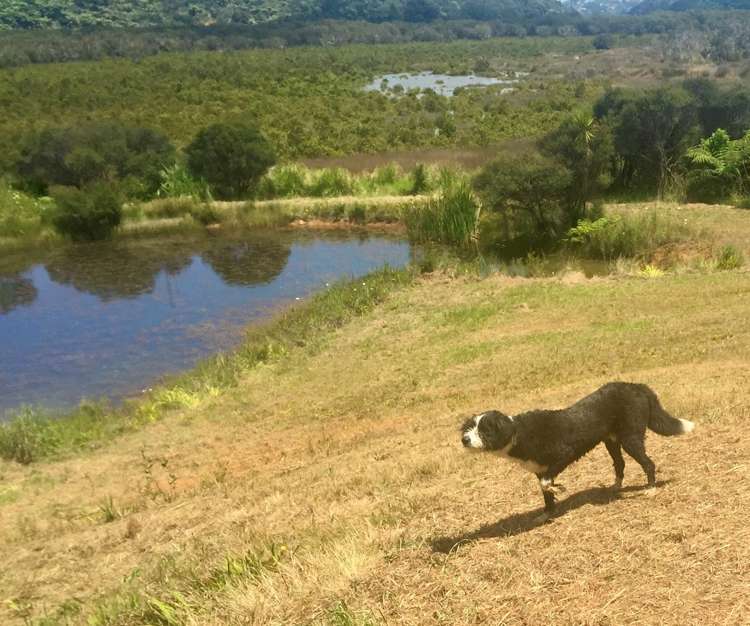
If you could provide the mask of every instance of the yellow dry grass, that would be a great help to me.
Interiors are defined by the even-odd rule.
[[[50,623],[172,624],[745,624],[750,606],[750,534],[746,522],[749,500],[750,338],[748,316],[750,275],[738,272],[580,281],[430,277],[394,295],[374,312],[336,332],[316,354],[300,350],[275,364],[258,367],[235,389],[81,457],[24,467],[2,463],[0,501],[0,623],[19,624],[46,616]],[[697,421],[696,433],[682,438],[649,437],[647,444],[662,484],[650,498],[641,488],[645,479],[635,462],[626,459],[626,488],[619,496],[606,488],[613,474],[606,451],[597,449],[560,477],[567,490],[558,519],[540,527],[531,523],[542,502],[534,477],[489,455],[467,455],[459,445],[457,427],[466,414],[495,406],[511,413],[538,406],[563,406],[613,378],[650,383],[671,413]],[[146,599],[147,611],[128,605],[129,592]]]

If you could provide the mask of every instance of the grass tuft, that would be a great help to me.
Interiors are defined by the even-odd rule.
[[[411,205],[404,212],[404,219],[409,237],[412,241],[421,243],[428,242],[468,247],[478,239],[480,206],[467,181],[446,183],[441,195],[429,201],[426,207]]]

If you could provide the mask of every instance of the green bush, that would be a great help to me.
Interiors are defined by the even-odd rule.
[[[429,183],[425,166],[421,163],[416,165],[412,173],[412,183],[410,191],[411,195],[417,195],[422,194],[429,190]]]
[[[220,198],[235,199],[247,196],[263,175],[276,161],[275,152],[270,144],[257,128],[248,124],[238,123],[216,123],[200,131],[186,149],[188,169],[193,178],[205,180]]]
[[[0,178],[0,237],[21,237],[35,234],[40,231],[46,218],[47,207],[45,203],[30,196],[14,189]]]
[[[569,248],[586,257],[611,260],[621,257],[647,257],[661,246],[688,239],[691,235],[689,229],[680,223],[660,215],[656,211],[637,215],[605,216],[595,220],[584,219],[579,221],[576,227],[570,229],[564,241]]]
[[[82,189],[71,187],[58,187],[52,189],[52,196],[56,205],[52,220],[53,227],[61,234],[77,241],[91,241],[105,239],[111,236],[115,228],[120,224],[122,217],[122,211],[121,200],[118,193],[109,185],[102,183],[94,183]]]
[[[23,140],[16,168],[19,178],[31,189],[39,193],[45,193],[52,186],[69,186],[82,187],[101,180],[111,180],[126,181],[122,188],[130,190],[133,196],[145,198],[156,192],[160,183],[160,172],[165,164],[174,160],[174,148],[165,136],[151,129],[126,126],[116,122],[95,122],[82,124],[67,128],[49,128],[26,136]]]

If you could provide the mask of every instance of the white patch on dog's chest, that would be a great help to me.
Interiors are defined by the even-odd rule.
[[[517,457],[512,456],[508,453],[514,446],[516,442],[513,439],[508,445],[497,452],[500,456],[513,462],[531,473],[538,474],[546,472],[548,467],[539,464],[531,460],[522,459]]]

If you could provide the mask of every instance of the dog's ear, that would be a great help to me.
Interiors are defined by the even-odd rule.
[[[475,419],[474,417],[470,417],[465,420],[459,430],[459,432],[465,432],[470,429],[475,425]]]
[[[512,420],[506,415],[498,411],[492,411],[483,418],[480,425],[481,436],[485,441],[488,448],[497,449],[505,446],[512,437],[515,429]]]

